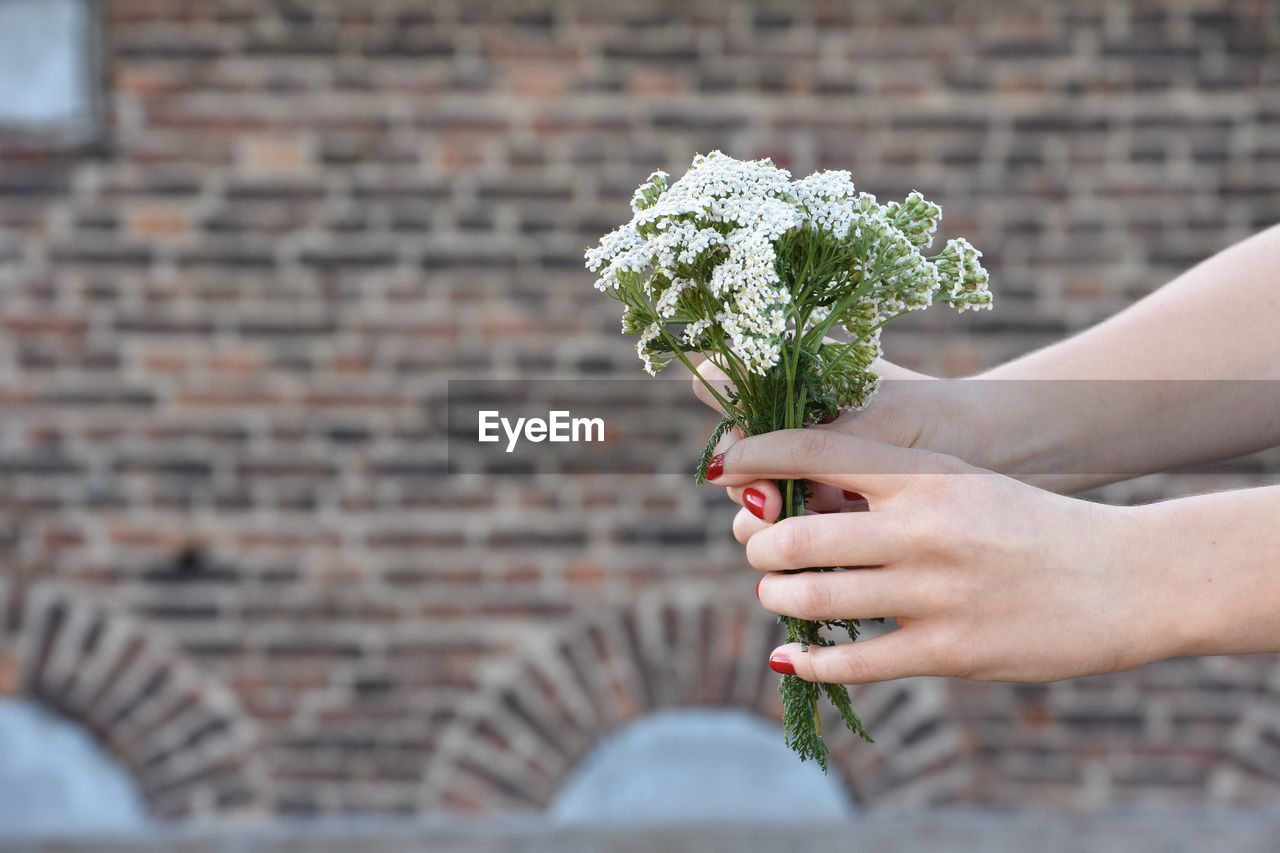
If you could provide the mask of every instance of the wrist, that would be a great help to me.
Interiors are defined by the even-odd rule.
[[[1213,620],[1215,612],[1198,591],[1203,588],[1194,576],[1197,566],[1181,544],[1187,527],[1177,500],[1147,505],[1110,508],[1117,511],[1120,532],[1117,568],[1126,569],[1133,579],[1131,611],[1138,629],[1135,643],[1147,651],[1145,663],[1169,658],[1213,654],[1213,639],[1217,633]]]
[[[1097,433],[1103,426],[1103,418],[1088,398],[1088,389],[1074,383],[1004,375],[997,370],[979,375],[954,383],[966,409],[968,421],[985,445],[983,466],[1047,490],[1062,493],[1074,493],[1115,479],[1099,472],[1096,457]]]
[[[966,460],[978,466],[1048,488],[1042,472],[1053,466],[1063,445],[1055,439],[1053,419],[1044,417],[1043,407],[1026,392],[1030,390],[1028,382],[1008,382],[982,374],[965,379],[947,382],[947,404],[950,421],[960,428],[971,445]]]

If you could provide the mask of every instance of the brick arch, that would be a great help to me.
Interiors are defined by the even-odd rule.
[[[427,799],[441,809],[472,811],[539,811],[548,807],[575,767],[604,736],[651,711],[687,706],[741,708],[778,721],[782,713],[775,674],[767,668],[767,654],[779,643],[780,627],[755,601],[725,601],[719,596],[683,590],[679,603],[654,597],[600,611],[529,641],[518,660],[485,673],[482,689],[458,711],[426,773]],[[934,680],[914,679],[857,688],[854,703],[878,742],[868,746],[846,732],[830,708],[825,720],[832,765],[860,804],[879,808],[954,801],[971,780],[959,725],[947,717],[942,684]]]
[[[254,753],[252,726],[229,689],[199,670],[171,641],[128,615],[111,610],[62,585],[0,580],[0,664],[8,650],[9,672],[7,688],[35,700],[84,726],[130,770],[151,814],[159,819],[194,818],[257,811],[262,803],[265,775]]]

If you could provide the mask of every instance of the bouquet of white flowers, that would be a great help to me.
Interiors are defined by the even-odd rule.
[[[724,410],[724,418],[707,443],[697,473],[700,482],[719,438],[734,426],[746,435],[829,422],[843,409],[864,407],[879,386],[871,365],[881,353],[880,330],[891,319],[942,301],[960,310],[991,307],[987,273],[979,262],[981,254],[964,239],[952,239],[932,258],[922,254],[931,244],[942,210],[915,191],[903,201],[880,205],[873,195],[856,191],[848,171],[823,171],[798,180],[768,160],[741,161],[717,151],[696,157],[686,175],[671,184],[666,173],[654,172],[632,197],[633,218],[586,252],[587,267],[598,276],[595,287],[623,303],[622,332],[639,335],[636,349],[650,375],[677,359],[694,371],[687,354],[699,351],[732,381],[728,391],[705,385]],[[786,741],[793,750],[827,768],[825,749],[816,706],[824,691],[851,730],[870,741],[842,685],[814,684],[786,675],[781,680]],[[782,617],[790,643],[831,645],[823,629],[836,628],[857,639],[858,620],[818,622]],[[805,481],[779,483],[784,498],[782,518],[805,513]],[[828,337],[838,327],[848,334],[845,341]]]

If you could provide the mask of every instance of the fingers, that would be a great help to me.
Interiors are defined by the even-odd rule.
[[[727,391],[733,387],[726,374],[708,359],[696,366],[696,373],[691,377],[692,389],[696,397],[717,412],[723,414],[724,410],[720,403],[707,387],[708,383],[715,388],[717,393],[727,399]]]
[[[775,572],[793,569],[838,566],[876,566],[894,562],[907,552],[909,544],[905,525],[898,523],[894,512],[881,512],[814,515],[784,519],[753,534],[746,543],[747,561],[761,571]]]
[[[831,486],[809,483],[809,495],[805,503],[807,509],[813,512],[822,514],[846,511],[863,511],[869,508],[865,498],[856,493]],[[753,489],[765,498],[764,520],[773,521],[781,514],[782,497],[774,481],[766,480],[756,480],[745,486],[728,487],[725,491],[729,498],[740,506],[753,506],[743,499],[747,491]],[[758,496],[752,496],[754,501],[758,500]]]
[[[882,358],[878,358],[872,363],[871,370],[883,380],[929,380],[934,377],[901,366]]]
[[[806,501],[807,508],[817,513],[831,513],[835,512],[863,510],[867,508],[867,502],[863,497],[852,491],[843,490],[838,487],[819,483],[809,483],[809,496]]]
[[[736,540],[741,544],[745,545],[753,535],[768,527],[768,523],[757,518],[750,512],[744,508],[737,513],[733,522],[733,533]]]
[[[900,489],[908,476],[926,473],[944,473],[949,470],[950,458],[923,451],[900,448],[852,436],[822,426],[804,429],[782,430],[745,438],[732,444],[708,466],[708,479],[717,485],[728,486],[744,485],[758,479],[808,479],[869,495],[887,496]]]
[[[763,521],[773,522],[782,514],[783,497],[776,485],[770,481],[756,481],[747,486],[731,488],[727,490],[731,499],[749,511],[757,518]]]
[[[945,674],[928,653],[927,648],[919,639],[919,633],[909,629],[899,629],[871,639],[831,647],[811,646],[804,652],[800,644],[787,644],[776,649],[770,658],[770,665],[775,671],[794,675],[807,681],[848,684],[857,684],[883,681],[912,676]]]
[[[928,610],[930,596],[916,576],[899,570],[868,568],[831,572],[810,572],[795,574],[768,573],[759,581],[757,595],[763,607],[774,613],[807,620],[864,619],[917,616]]]

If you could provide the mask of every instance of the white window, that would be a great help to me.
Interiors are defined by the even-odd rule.
[[[835,771],[825,776],[813,762],[802,762],[784,745],[779,727],[741,710],[689,709],[654,713],[634,722],[596,747],[565,785],[551,809],[552,819],[564,823],[659,823],[664,822],[841,820],[850,818],[854,808]]]
[[[14,129],[23,131],[84,133],[92,127],[96,90],[95,38],[94,33],[96,5],[92,0],[0,0],[0,131]]]
[[[0,838],[64,836],[140,829],[145,823],[143,804],[130,776],[84,729],[34,703],[22,699],[0,698]]]

